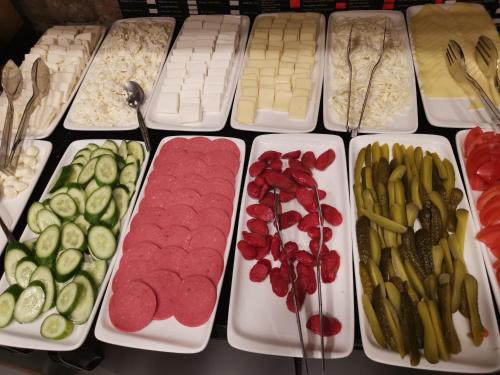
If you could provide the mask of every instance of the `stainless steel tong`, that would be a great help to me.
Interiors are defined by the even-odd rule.
[[[349,69],[349,88],[347,108],[346,129],[347,132],[350,132],[352,138],[357,136],[360,129],[362,120],[364,113],[371,86],[373,76],[381,61],[385,49],[385,45],[387,33],[387,21],[384,25],[384,30],[382,44],[380,49],[378,58],[371,71],[362,107],[359,119],[357,124],[355,128],[351,128],[349,125],[350,101],[351,101],[352,77],[352,68],[351,55],[353,50],[352,47],[352,32],[354,24],[351,25],[347,49],[347,61]]]

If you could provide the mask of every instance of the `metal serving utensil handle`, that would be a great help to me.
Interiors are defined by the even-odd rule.
[[[139,126],[147,151],[150,152],[151,150],[151,145],[149,136],[147,128],[142,114],[139,106],[137,106],[136,111],[137,111],[137,115]]]
[[[16,159],[16,152],[18,147],[23,141],[25,137],[26,129],[28,125],[34,107],[36,107],[37,97],[35,93],[34,93],[28,102],[21,118],[20,124],[15,137],[9,156],[8,163],[9,166],[14,167],[16,163],[12,164]]]
[[[0,226],[5,234],[9,242],[12,243],[16,241],[15,237],[14,236],[3,220],[0,214]]]
[[[495,105],[491,100],[486,93],[475,79],[467,73],[467,78],[470,83],[475,89],[480,99],[483,103],[487,112],[492,119],[497,125],[500,121],[500,112]]]
[[[13,108],[12,101],[8,99],[8,105],[4,125],[0,147],[0,168],[4,168],[8,166],[10,145],[12,130],[14,109]]]

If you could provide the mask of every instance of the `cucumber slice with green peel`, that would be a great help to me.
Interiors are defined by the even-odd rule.
[[[111,258],[114,254],[116,250],[116,239],[112,232],[109,228],[99,225],[91,227],[88,233],[88,246],[91,253],[95,258],[100,259],[107,260]]]
[[[54,196],[50,201],[50,207],[52,211],[64,220],[71,220],[75,218],[78,214],[78,209],[76,204],[72,197],[66,193],[62,193]]]
[[[35,250],[35,257],[37,262],[41,265],[50,265],[56,257],[60,242],[60,228],[56,225],[51,225],[44,230],[40,235],[36,243]]]
[[[106,211],[110,202],[112,199],[112,190],[110,186],[105,185],[100,187],[92,193],[89,197],[86,202],[84,217],[88,221],[92,224],[97,224],[102,216]]]
[[[82,157],[84,156],[78,156],[80,157],[75,157],[71,163],[73,165],[77,164],[82,166],[82,167],[86,165],[90,159],[88,158]]]
[[[6,327],[12,320],[14,312],[16,301],[19,296],[23,290],[20,286],[15,284],[8,287],[0,296],[0,328]]]
[[[71,175],[68,180],[66,186],[73,183],[77,183],[78,179],[79,176],[85,164],[78,164],[74,163],[76,164],[72,164],[72,171]]]
[[[123,186],[119,186],[114,189],[113,190],[113,197],[119,212],[119,217],[120,219],[124,217],[127,212],[129,205],[130,199],[127,188]]]
[[[74,224],[76,224],[82,231],[85,235],[86,235],[91,225],[84,217],[84,215],[80,215],[74,220]]]
[[[16,276],[16,270],[18,262],[25,258],[28,258],[29,251],[23,246],[19,246],[15,247],[7,248],[6,253],[4,259],[4,271],[7,278],[8,284],[12,285],[17,283]]]
[[[80,214],[83,214],[85,209],[86,196],[84,190],[78,187],[73,187],[69,188],[67,193],[75,202],[77,206],[78,210]]]
[[[100,147],[96,144],[94,143],[90,143],[86,146],[86,150],[87,149],[92,152],[93,151],[99,148]]]
[[[96,190],[100,187],[96,180],[94,179],[92,179],[87,185],[85,188],[85,193],[87,198]]]
[[[121,220],[118,220],[114,227],[112,228],[112,232],[115,237],[117,238],[119,235],[121,228]]]
[[[55,183],[52,187],[49,193],[53,193],[68,183],[73,171],[73,166],[71,165],[67,165],[62,168],[58,178],[57,179]]]
[[[61,249],[76,249],[84,252],[86,246],[86,242],[85,235],[82,230],[78,225],[73,222],[67,222],[62,226],[61,231]]]
[[[120,144],[118,148],[118,154],[125,160],[127,159],[128,153],[127,147],[127,143],[124,139]]]
[[[44,305],[42,309],[42,313],[43,312],[47,311],[54,306],[56,295],[56,288],[54,278],[51,270],[46,266],[39,266],[33,273],[31,276],[30,283],[35,281],[39,281],[44,284],[45,296],[46,296]]]
[[[17,264],[15,273],[16,279],[16,283],[23,288],[25,288],[29,285],[31,277],[34,272],[38,267],[36,263],[32,259],[28,258],[25,258],[20,260]]]
[[[73,331],[74,326],[73,322],[58,314],[53,314],[45,318],[41,326],[40,331],[41,336],[47,339],[56,340],[60,340],[65,338],[69,336]]]
[[[73,281],[81,286],[81,290],[75,307],[69,317],[75,324],[82,324],[86,322],[89,318],[92,312],[95,300],[95,291],[93,283],[91,276],[84,272],[79,272],[75,277]]]
[[[40,202],[47,210],[51,211],[50,206],[50,198],[46,199],[45,200]]]
[[[140,167],[140,161],[134,156],[130,154],[130,155],[127,156],[126,161],[125,159],[126,164],[136,164],[139,169]]]
[[[127,183],[122,186],[125,186],[127,188],[130,199],[132,197],[136,190],[136,184],[134,183]]]
[[[96,287],[100,287],[105,278],[108,267],[107,262],[104,260],[96,259],[92,259],[92,260],[84,262],[82,266],[82,270],[87,272],[92,278]]]
[[[108,149],[102,147],[95,150],[91,153],[91,159],[101,157],[99,156],[105,155],[109,155],[114,156],[115,154],[114,152]]]
[[[43,284],[39,281],[35,281],[22,291],[17,300],[14,309],[14,319],[20,323],[28,323],[34,321],[42,312],[45,301],[45,292]]]
[[[28,248],[31,253],[34,249],[35,245],[37,239],[35,238],[28,240],[22,242],[22,244]]]
[[[66,186],[64,186],[51,193],[51,195],[52,197],[59,194],[63,193],[67,193],[68,189]],[[49,202],[49,208],[50,206],[50,199],[48,200]]]
[[[44,209],[44,205],[38,202],[34,202],[30,207],[28,211],[27,220],[28,225],[31,230],[35,233],[40,233],[41,231],[37,223],[37,216],[38,212]]]
[[[77,152],[74,157],[74,161],[77,158],[82,157],[88,160],[90,159],[91,151],[89,149],[85,148]]]
[[[118,179],[118,168],[117,163],[114,156],[107,155],[103,155],[98,159],[95,170],[95,178],[98,184],[102,186],[103,185],[111,185],[115,183]]]
[[[65,316],[67,316],[71,314],[75,308],[82,288],[79,283],[71,282],[64,286],[58,295],[56,303],[56,308],[59,313]]]
[[[80,185],[84,185],[86,184],[94,178],[95,168],[97,161],[97,159],[90,159],[86,165],[83,168],[78,177],[77,181]]]
[[[137,180],[139,174],[139,170],[137,166],[137,164],[128,164],[121,170],[119,180],[120,184],[134,183],[135,184]]]
[[[119,219],[119,212],[116,206],[114,199],[111,199],[111,200],[105,212],[102,216],[99,222],[112,229]]]
[[[48,227],[52,225],[55,225],[60,226],[61,222],[58,216],[50,210],[49,210],[45,208],[39,211],[36,216],[36,222],[39,228],[42,232]]]
[[[128,153],[133,155],[138,159],[141,166],[145,158],[145,154],[143,146],[139,142],[135,141],[131,141],[127,143],[127,147]]]
[[[61,252],[57,258],[55,265],[55,279],[59,282],[63,282],[67,281],[73,277],[80,270],[84,257],[82,252],[78,250],[74,249],[69,249]]]
[[[102,148],[111,150],[114,153],[118,153],[118,147],[114,141],[110,140],[106,140],[101,147]]]

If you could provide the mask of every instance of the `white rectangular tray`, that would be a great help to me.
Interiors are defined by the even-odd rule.
[[[463,178],[465,182],[466,191],[470,202],[472,217],[476,225],[476,234],[481,228],[479,217],[479,213],[477,209],[476,203],[482,192],[478,191],[474,191],[471,187],[467,176],[464,153],[464,141],[469,130],[461,130],[456,135],[456,146]],[[480,248],[489,278],[492,291],[495,298],[498,310],[500,311],[500,286],[497,281],[495,271],[492,265],[495,263],[496,259],[491,253],[485,244],[479,241],[476,241]]]
[[[278,112],[270,110],[258,110],[255,119],[255,123],[251,125],[244,124],[237,122],[237,108],[239,100],[241,88],[239,82],[236,92],[231,115],[231,127],[235,129],[259,132],[294,133],[305,133],[313,131],[316,126],[321,98],[321,90],[323,81],[324,59],[326,21],[324,15],[321,15],[319,23],[319,33],[318,33],[314,68],[311,77],[313,86],[308,106],[306,118],[303,120],[294,120],[288,119],[288,112]],[[244,68],[248,60],[249,50],[247,45],[243,67]],[[278,13],[270,13],[258,15],[256,20],[264,16],[274,15]],[[248,41],[251,41],[255,31],[255,27],[253,27]]]
[[[401,36],[403,40],[404,52],[405,58],[408,64],[408,71],[410,83],[410,96],[408,106],[405,110],[395,114],[391,121],[386,123],[383,127],[364,127],[362,122],[361,133],[412,133],[416,131],[418,127],[418,118],[416,88],[411,50],[409,41],[406,29],[406,25],[403,13],[399,11],[381,10],[361,10],[357,11],[334,12],[329,16],[326,40],[323,99],[323,121],[326,129],[334,131],[346,132],[346,126],[345,121],[341,123],[335,121],[333,111],[329,105],[329,98],[332,97],[335,87],[335,79],[329,79],[336,76],[331,64],[332,52],[332,33],[334,22],[341,18],[349,18],[358,17],[365,18],[377,16],[389,18],[395,26],[405,31]]]
[[[329,148],[333,149],[336,154],[336,160],[326,171],[313,174],[320,188],[328,192],[325,201],[338,209],[343,216],[343,224],[338,227],[331,227],[333,231],[333,239],[327,244],[330,249],[336,249],[340,256],[340,265],[336,280],[332,283],[322,283],[323,309],[324,313],[336,318],[342,323],[342,329],[338,335],[325,338],[325,358],[340,358],[348,356],[352,352],[354,340],[354,313],[350,227],[346,162],[344,145],[342,139],[336,135],[312,134],[270,134],[255,138],[249,160],[249,166],[266,150],[275,150],[283,153],[299,149],[303,151],[313,151],[318,155]],[[273,293],[268,278],[261,283],[250,282],[248,274],[254,262],[245,260],[236,248],[234,262],[227,331],[228,341],[230,345],[238,349],[258,353],[294,357],[302,357],[302,353],[294,314],[287,309],[285,298],[279,298]],[[320,337],[306,329],[307,320],[310,315],[318,313],[318,298],[317,293],[307,296],[301,312],[301,325],[308,356],[321,359]],[[282,232],[284,242],[292,240],[297,242],[300,248],[308,248],[310,239],[306,233],[299,231],[295,226]],[[250,218],[245,209],[250,204],[256,203],[244,190],[241,205],[237,241],[242,238],[241,233],[246,227],[246,222]],[[304,215],[305,211],[296,201],[283,204],[283,210],[295,209]],[[247,172],[244,187],[252,180]]]
[[[142,113],[146,113],[148,110],[151,103],[151,96],[154,91],[157,84],[160,73],[167,56],[174,32],[176,22],[174,18],[170,17],[141,17],[137,18],[130,18],[118,20],[111,26],[110,31],[111,32],[114,26],[121,23],[130,21],[139,22],[146,19],[152,21],[169,25],[170,30],[163,55],[152,88],[151,93],[145,93],[145,98],[144,102],[141,106]],[[71,120],[71,114],[73,110],[73,106],[72,105],[63,124],[66,129],[81,131],[124,131],[137,129],[139,127],[138,123],[130,124],[124,126],[124,124],[113,124],[113,126],[95,126],[81,123]],[[128,106],[124,98],[123,104],[124,108]],[[90,77],[92,74],[92,64],[90,67]],[[108,38],[110,33],[108,33]]]
[[[0,345],[38,350],[59,351],[69,351],[74,350],[81,346],[86,338],[98,309],[113,267],[117,253],[115,253],[108,266],[108,270],[98,293],[90,316],[87,322],[81,325],[75,325],[72,334],[64,340],[54,341],[43,338],[40,334],[40,327],[45,317],[55,312],[55,307],[44,313],[33,322],[25,324],[21,324],[14,321],[7,327],[0,329]],[[75,141],[70,144],[61,158],[48,184],[39,200],[42,201],[48,198],[50,190],[58,177],[63,166],[70,164],[76,153],[90,143],[94,143],[98,145],[104,143],[105,139],[90,139]],[[130,205],[121,225],[122,229],[127,227],[135,201],[137,197],[139,189],[137,189],[131,198]],[[149,153],[145,150],[145,158],[141,168],[139,176],[137,180],[137,187],[139,187],[145,172],[149,157]],[[35,234],[26,226],[20,240],[26,240],[34,238]],[[0,281],[0,291],[4,291],[9,285],[4,273]],[[119,238],[124,237],[125,231],[122,231]],[[121,140],[115,140],[115,142],[121,142]]]
[[[233,202],[233,209],[231,221],[231,228],[227,240],[226,249],[224,255],[224,270],[217,286],[217,300],[210,318],[206,323],[198,327],[187,327],[177,322],[173,317],[166,320],[154,320],[145,328],[139,332],[129,333],[118,331],[112,323],[109,317],[109,304],[112,293],[112,282],[108,286],[95,328],[95,335],[99,340],[116,345],[148,350],[179,353],[196,353],[202,351],[208,343],[214,322],[225,269],[227,264],[238,205],[238,197],[241,187],[242,170],[245,158],[245,144],[241,139],[222,137],[206,137],[210,139],[217,139],[224,138],[232,141],[237,145],[240,152],[240,165],[235,182],[235,196]],[[113,270],[113,279],[119,267],[119,261],[123,255],[122,248],[124,236],[118,244],[118,264]],[[178,136],[165,137],[160,143],[153,159],[153,163],[164,144]],[[146,182],[141,190],[139,198],[133,214],[136,215],[145,193]],[[179,137],[191,138],[193,137],[180,135]],[[129,232],[130,226],[129,224],[125,232]],[[148,173],[147,178],[153,169],[151,168]]]
[[[478,297],[479,310],[483,325],[488,329],[489,333],[480,347],[474,347],[467,335],[470,330],[468,321],[459,313],[453,314],[453,319],[463,350],[457,355],[452,355],[447,362],[441,361],[436,364],[431,364],[422,356],[419,366],[411,367],[408,356],[402,359],[398,353],[380,347],[375,340],[366,318],[361,299],[363,291],[359,276],[359,257],[356,236],[356,206],[352,186],[355,160],[360,150],[367,145],[376,141],[381,144],[388,143],[390,151],[394,142],[407,146],[421,146],[424,151],[437,152],[440,157],[448,159],[453,165],[456,175],[456,181],[455,186],[464,190],[459,171],[449,140],[441,136],[421,134],[404,135],[385,134],[359,136],[351,140],[349,148],[349,175],[351,200],[351,227],[358,308],[361,336],[365,354],[374,361],[396,366],[438,371],[469,373],[477,373],[494,372],[500,370],[500,338],[493,304],[483,261],[478,249],[477,241],[475,239],[475,223],[469,219],[466,232],[464,257],[469,273],[476,278],[479,286]],[[466,195],[458,207],[470,210]]]
[[[418,83],[426,116],[430,124],[434,126],[448,128],[470,128],[478,125],[482,127],[489,127],[490,120],[485,109],[474,110],[470,110],[470,101],[466,98],[433,98],[426,96],[422,89],[422,82],[415,53],[415,47],[412,33],[410,25],[412,18],[422,9],[423,5],[417,5],[407,8],[406,15],[408,26],[408,30],[415,68]],[[434,6],[440,6],[447,8],[451,4],[435,4]],[[485,8],[480,4],[473,5],[480,7],[486,12]],[[444,51],[442,56],[436,56],[436,58],[444,58]]]
[[[151,103],[145,116],[145,121],[148,127],[152,129],[166,130],[195,131],[216,132],[224,128],[227,120],[238,81],[241,73],[250,24],[250,20],[248,16],[241,16],[240,37],[238,49],[232,64],[227,87],[222,104],[220,112],[203,112],[203,118],[201,122],[191,123],[181,123],[178,115],[166,116],[162,116],[156,115],[154,110],[161,90],[161,84],[165,79],[167,72],[167,64],[164,65],[158,83],[155,88],[151,99]]]
[[[44,169],[52,149],[52,145],[49,141],[31,140],[24,140],[23,147],[35,146],[39,149],[39,153],[37,156],[38,162],[34,169],[35,169],[35,175],[29,183],[28,188],[14,198],[6,198],[4,197],[0,198],[0,209],[6,209],[6,215],[2,217],[8,216],[11,222],[6,222],[6,225],[13,231],[35,187],[40,176]],[[3,252],[4,248],[7,243],[7,239],[3,231],[0,231],[0,254]]]

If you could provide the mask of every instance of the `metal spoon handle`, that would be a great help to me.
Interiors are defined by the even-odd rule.
[[[12,130],[13,116],[13,108],[12,101],[9,99],[8,104],[7,111],[3,129],[1,142],[0,147],[0,168],[4,168],[7,167],[8,163],[9,150]]]
[[[13,164],[18,146],[23,142],[29,121],[34,107],[36,107],[36,99],[35,93],[30,99],[27,104],[21,118],[20,124],[15,137],[9,156],[9,166],[15,166],[16,163]]]
[[[15,242],[16,240],[14,236],[7,226],[3,220],[1,216],[0,217],[0,226],[5,234],[7,238],[10,243]]]
[[[147,128],[142,114],[139,107],[137,109],[137,115],[139,126],[147,151],[150,152],[151,150],[151,145]]]

